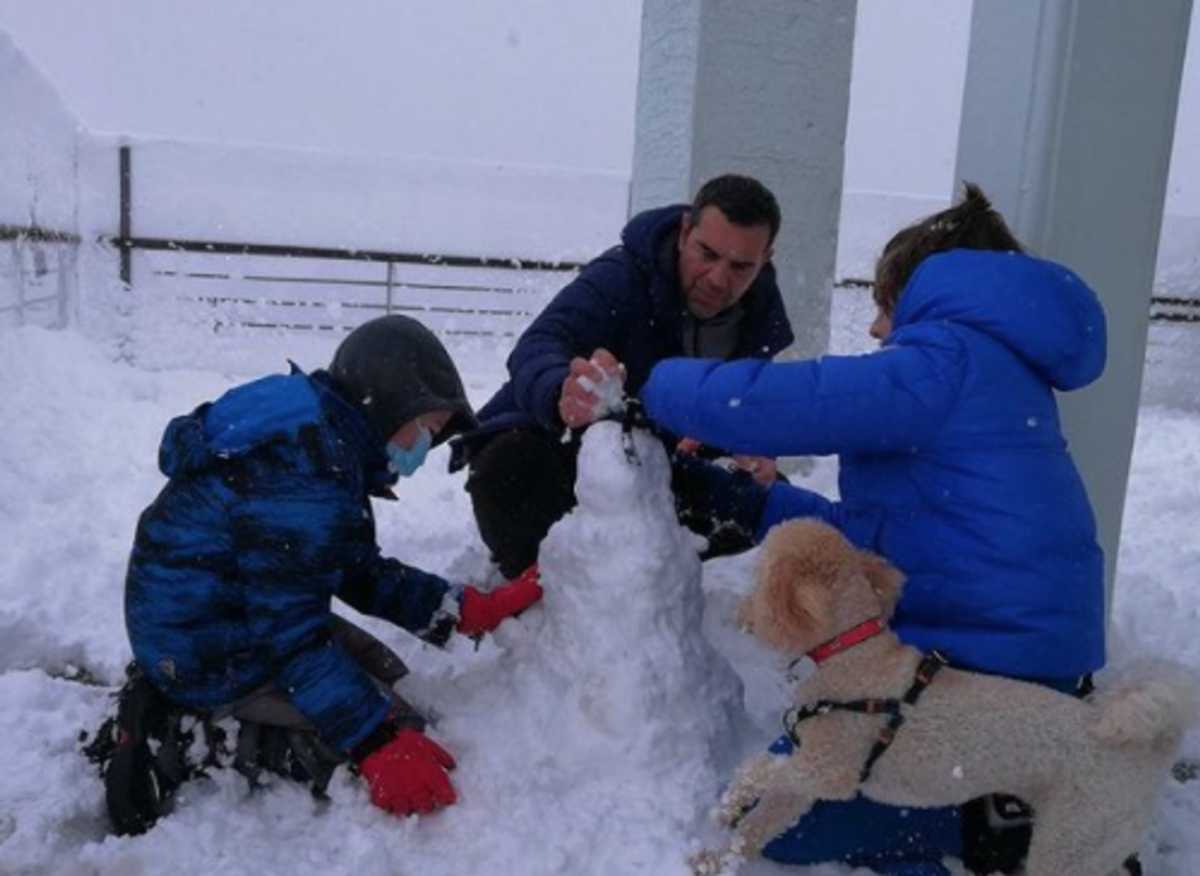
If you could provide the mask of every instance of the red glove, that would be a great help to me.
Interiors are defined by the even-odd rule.
[[[426,813],[456,802],[457,797],[446,771],[455,768],[455,760],[446,750],[417,730],[403,728],[388,742],[359,761],[359,770],[368,783],[372,803],[393,814],[405,816],[419,812]]]
[[[474,636],[493,631],[504,619],[518,614],[541,599],[543,590],[539,582],[539,571],[536,562],[514,579],[489,592],[483,592],[470,585],[464,589],[461,605],[461,614],[457,629],[465,635]]]

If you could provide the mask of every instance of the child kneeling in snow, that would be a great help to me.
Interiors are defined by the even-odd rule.
[[[433,334],[414,319],[393,315],[369,321],[344,338],[327,371],[272,375],[238,387],[167,425],[158,461],[169,482],[139,520],[126,581],[126,624],[138,668],[125,696],[157,696],[207,717],[230,715],[248,721],[308,730],[325,746],[356,762],[376,805],[396,814],[430,811],[457,799],[447,774],[455,760],[423,733],[425,721],[390,690],[405,669],[387,647],[330,611],[335,596],[362,612],[388,620],[437,645],[455,632],[478,636],[537,601],[542,595],[535,568],[491,592],[460,586],[380,554],[369,497],[396,498],[389,488],[422,465],[428,449],[476,423],[452,359]],[[161,801],[146,798],[144,779],[130,773],[138,757],[125,757],[123,769],[106,771],[108,800],[118,832],[139,832],[152,824]],[[116,747],[142,745],[146,727],[118,726]],[[137,705],[123,701],[117,723],[137,724]]]
[[[1062,266],[1027,256],[981,191],[970,185],[962,202],[895,234],[877,264],[874,294],[879,313],[869,332],[883,344],[872,354],[787,362],[668,359],[657,364],[640,392],[647,415],[665,428],[739,453],[766,456],[839,453],[840,502],[782,482],[765,487],[709,467],[695,475],[709,485],[696,491],[715,517],[732,517],[762,538],[775,523],[794,517],[817,517],[839,528],[856,545],[883,555],[908,577],[892,623],[902,640],[924,650],[938,649],[963,668],[1031,681],[1070,692],[1105,660],[1103,561],[1091,506],[1060,429],[1055,393],[1083,387],[1101,375],[1106,357],[1105,317],[1096,296],[1077,276]],[[1029,832],[976,830],[978,807],[905,811],[860,798],[848,803],[824,803],[764,849],[764,855],[787,864],[839,860],[889,873],[944,874],[942,856],[961,857],[980,872],[1015,868]]]

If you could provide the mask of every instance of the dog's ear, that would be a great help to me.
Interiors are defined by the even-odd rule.
[[[827,637],[822,632],[828,625],[829,606],[828,592],[822,588],[807,588],[803,586],[803,578],[791,556],[772,558],[761,565],[759,581],[754,591],[741,602],[738,611],[738,621],[741,628],[753,634],[767,644],[787,654],[801,654]]]
[[[869,551],[861,550],[859,554],[864,574],[870,583],[873,590],[880,600],[882,607],[882,614],[886,619],[891,617],[899,600],[905,578],[903,574],[883,558]]]
[[[739,608],[739,622],[769,644],[786,652],[804,652],[838,631],[830,629],[833,619],[835,591],[847,565],[854,562],[853,550],[841,535],[831,527],[814,520],[797,520],[775,527],[766,538],[758,569],[757,587]]]

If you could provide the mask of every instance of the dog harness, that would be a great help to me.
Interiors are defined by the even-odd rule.
[[[864,714],[888,714],[888,720],[879,733],[860,772],[859,779],[860,784],[867,782],[875,764],[893,742],[898,730],[905,720],[901,706],[916,704],[921,694],[948,661],[941,653],[935,650],[926,655],[916,669],[914,681],[902,698],[867,698],[843,702],[823,700],[790,709],[783,715],[784,730],[795,747],[801,747],[798,725],[805,720],[834,711],[846,711]]]

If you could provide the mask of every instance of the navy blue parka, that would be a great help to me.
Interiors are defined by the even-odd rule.
[[[370,427],[362,406],[347,399],[325,371],[307,375],[295,369],[288,375],[272,375],[235,388],[168,424],[159,451],[159,467],[170,480],[139,520],[126,580],[126,623],[135,657],[156,686],[179,704],[203,710],[226,705],[271,680],[312,723],[326,742],[347,752],[384,720],[391,705],[366,672],[329,637],[330,602],[335,596],[355,608],[436,640],[446,637],[455,620],[446,580],[380,555],[368,495],[386,495],[396,477],[388,472],[383,439]]]

